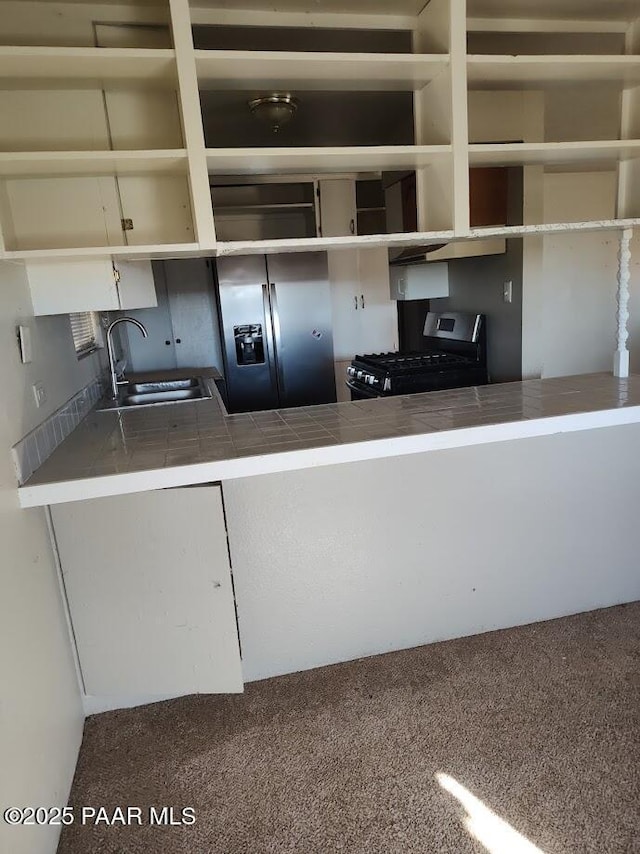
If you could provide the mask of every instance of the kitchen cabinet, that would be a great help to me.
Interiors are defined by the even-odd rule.
[[[332,237],[356,234],[357,209],[355,181],[351,179],[329,179],[319,181],[320,215],[320,235],[324,237]]]
[[[64,3],[28,2],[29,14],[23,14],[13,2],[1,2],[0,103],[5,121],[0,131],[0,217],[3,252],[9,257],[61,257],[69,249],[85,250],[77,254],[95,255],[97,249],[117,249],[124,255],[136,255],[138,246],[194,245],[194,220],[188,182],[189,163],[181,126],[177,62],[166,20],[168,7],[146,15],[140,7],[131,7],[125,23],[116,8],[104,10],[90,3],[77,4],[71,13]]]
[[[130,698],[166,695],[241,692],[243,686],[232,580],[220,486],[210,485],[152,491],[57,505],[51,508],[52,520],[85,693],[93,698]]]
[[[113,267],[117,284],[119,304],[119,308],[123,310],[151,307],[157,306],[157,300],[153,272],[151,262],[147,261],[121,259],[114,262]]]
[[[506,225],[509,221],[508,204],[508,169],[500,167],[478,167],[469,169],[469,208],[471,228]],[[386,188],[387,230],[391,232],[414,232],[419,230],[418,222],[416,174],[412,173],[403,177]],[[435,245],[425,256],[425,261],[431,263],[466,257],[475,257],[504,253],[506,249],[506,239],[498,237],[484,240],[458,242],[453,241],[439,247]],[[391,260],[401,254],[401,249],[390,250]]]
[[[213,275],[207,259],[196,258],[153,262],[153,269],[156,285],[157,307],[150,311],[144,309],[128,313],[144,324],[148,332],[148,338],[142,338],[136,329],[126,325],[121,334],[125,340],[129,367],[133,371],[162,370],[181,368],[222,367],[221,341],[214,295]]]
[[[224,184],[211,186],[211,192],[215,217],[217,239],[223,241],[316,237],[318,233],[316,194],[314,181],[255,183],[229,186]]]
[[[438,264],[422,264],[390,267],[390,292],[393,300],[416,300],[449,297],[449,269],[446,263],[442,262]]]
[[[636,116],[640,102],[639,18],[634,4],[596,0],[577,12],[575,0],[529,4],[525,13],[514,0],[432,0],[420,9],[411,1],[388,9],[388,27],[380,16],[378,30],[398,28],[398,14],[411,37],[415,53],[314,50],[305,51],[241,49],[193,50],[192,24],[225,27],[226,12],[183,0],[159,0],[154,4],[66,3],[55,0],[0,0],[0,110],[6,120],[0,130],[0,258],[59,257],[70,249],[82,256],[109,255],[143,258],[215,253],[217,245],[209,182],[290,179],[370,178],[389,172],[414,172],[418,229],[451,242],[474,231],[473,169],[532,166],[568,172],[603,168],[620,172],[616,221],[640,215],[640,142]],[[413,92],[413,144],[287,146],[285,133],[271,143],[249,147],[241,132],[231,147],[205,147],[200,94],[209,91],[225,92],[238,99],[227,120],[233,127],[246,106],[246,91],[263,90],[299,93],[303,118],[305,92]],[[546,122],[540,137],[500,131],[511,109],[490,115],[490,133],[476,133],[473,105],[479,96],[508,95],[522,101],[533,92],[539,94]],[[258,20],[267,14],[270,28],[291,26],[291,16],[306,10],[302,0],[292,0],[286,12],[275,12],[269,0],[251,3]],[[371,18],[358,3],[344,2],[339,11],[348,16],[350,30],[371,33]],[[467,254],[468,242],[439,254]],[[545,225],[543,209],[527,225]],[[604,98],[598,99],[598,84],[609,86]],[[582,221],[578,201],[571,216]],[[574,33],[566,32],[566,20],[575,22]],[[353,232],[355,245],[368,245]],[[379,246],[389,238],[379,233]]]
[[[114,263],[110,258],[77,258],[61,260],[29,260],[25,264],[35,316],[90,311],[123,310],[153,306],[157,304],[153,275],[150,261],[125,260]]]
[[[389,297],[389,273],[387,251],[383,246],[367,249],[351,249],[328,251],[329,278],[331,286],[334,351],[335,362],[350,360],[357,353],[395,349],[396,331],[395,308]],[[356,185],[353,179],[319,181],[322,236],[348,235],[355,232],[357,220]],[[344,385],[341,367],[337,371],[338,386]]]

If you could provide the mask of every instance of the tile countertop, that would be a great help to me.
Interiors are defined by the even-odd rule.
[[[19,490],[20,503],[25,507],[206,482],[448,448],[640,422],[640,374],[620,380],[607,373],[518,382],[345,403],[232,415],[227,415],[220,398],[142,408],[104,412],[92,411]]]

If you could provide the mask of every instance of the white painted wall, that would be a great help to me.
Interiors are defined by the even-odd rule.
[[[436,641],[562,616],[640,598],[638,503],[640,499],[640,427],[632,425],[464,448],[224,482],[223,487],[238,610],[245,680],[249,681]]]
[[[615,341],[615,328],[618,235],[614,233],[601,234],[572,234],[544,237],[543,253],[542,300],[538,341],[543,377],[550,377],[612,370]],[[544,208],[547,221],[566,221],[610,218],[615,215],[617,177],[615,172],[596,172],[592,173],[546,173],[544,180]]]
[[[2,547],[0,572],[0,804],[62,805],[66,803],[82,735],[83,717],[78,683],[43,509],[21,510],[18,504],[10,447],[96,375],[99,363],[95,356],[78,361],[74,352],[67,315],[34,319],[23,265],[6,262],[0,265],[0,382],[4,404],[0,410],[0,540]],[[0,821],[0,851],[15,854],[51,854],[55,851],[59,828],[12,828]],[[20,365],[14,327],[20,322],[28,322],[32,329],[34,360],[31,365]],[[30,385],[38,380],[44,383],[48,398],[44,407],[37,410]]]

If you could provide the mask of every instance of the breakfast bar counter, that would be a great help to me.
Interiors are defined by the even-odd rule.
[[[28,507],[171,487],[227,480],[367,460],[640,422],[640,376],[619,379],[605,373],[491,385],[371,400],[242,414],[228,415],[217,392],[211,399],[111,411],[92,411],[19,490],[20,505]]]

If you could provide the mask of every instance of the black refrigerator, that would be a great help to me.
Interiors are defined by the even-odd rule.
[[[293,253],[280,255],[253,255],[216,259],[218,303],[222,333],[227,405],[229,412],[236,413],[335,402],[336,398],[331,325],[331,305],[326,253]]]

